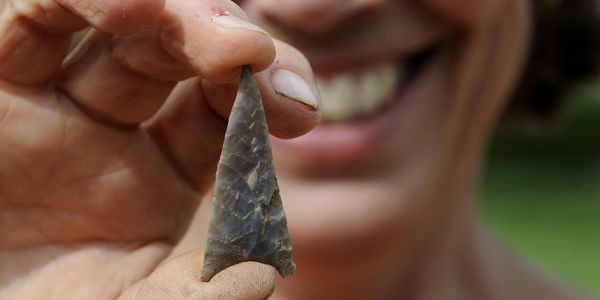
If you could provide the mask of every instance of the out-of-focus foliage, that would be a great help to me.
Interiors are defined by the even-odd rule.
[[[491,147],[482,187],[483,209],[490,225],[506,242],[526,257],[552,273],[582,288],[595,293],[600,292],[600,86],[584,88],[576,93],[555,123],[527,127],[517,133],[509,123],[500,129]]]

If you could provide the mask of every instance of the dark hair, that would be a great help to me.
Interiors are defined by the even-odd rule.
[[[600,70],[600,5],[597,0],[564,0],[560,1],[538,0],[533,0],[533,44],[520,86],[517,90],[509,112],[519,111],[543,118],[552,117],[560,107],[569,91],[578,84],[596,76]]]

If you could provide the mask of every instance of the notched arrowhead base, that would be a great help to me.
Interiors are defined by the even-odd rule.
[[[280,196],[272,160],[272,155],[262,101],[255,81],[249,66],[244,66],[239,88],[229,120],[216,177],[213,214],[210,224],[201,280],[208,281],[216,274],[226,268],[241,262],[254,261],[272,265],[284,277],[292,275],[296,269],[291,257],[291,246],[287,228],[287,223]]]

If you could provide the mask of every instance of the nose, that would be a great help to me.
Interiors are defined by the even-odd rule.
[[[278,26],[282,26],[288,29],[300,32],[318,34],[327,32],[343,26],[355,20],[372,14],[382,9],[387,0],[255,0],[257,11],[264,20]]]

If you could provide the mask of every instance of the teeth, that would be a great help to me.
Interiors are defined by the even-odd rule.
[[[323,101],[322,114],[324,121],[344,121],[351,120],[371,115],[377,112],[384,106],[392,100],[400,78],[404,75],[404,68],[398,67],[398,64],[385,63],[363,71],[360,73],[343,73],[327,78],[316,77]]]

